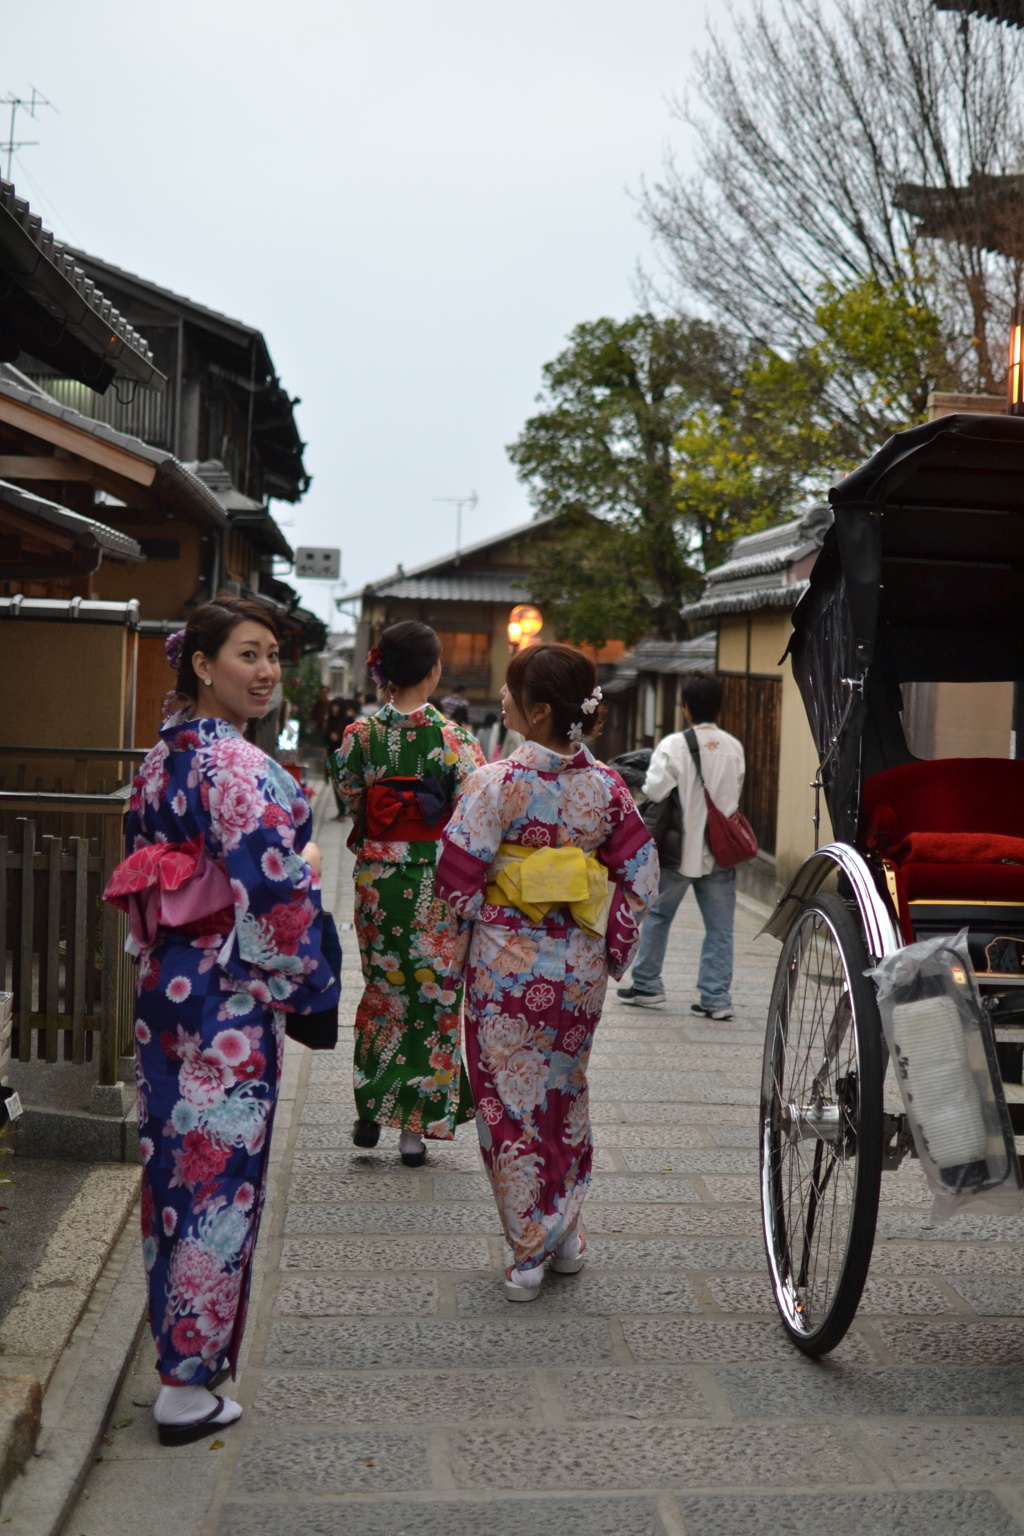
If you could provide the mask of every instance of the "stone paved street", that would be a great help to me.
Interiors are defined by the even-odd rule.
[[[587,1536],[739,1536],[833,1530],[840,1536],[1001,1536],[1024,1528],[1024,1223],[964,1217],[936,1230],[917,1165],[886,1176],[879,1241],[864,1304],[851,1334],[829,1362],[813,1365],[792,1351],[774,1318],[761,1246],[756,1179],[756,1106],[764,1014],[778,946],[771,938],[752,943],[760,919],[738,912],[736,1021],[717,1026],[689,1014],[700,926],[692,898],[678,916],[665,979],[671,1000],[660,1012],[625,1009],[611,995],[590,1067],[598,1169],[585,1210],[591,1259],[581,1277],[549,1277],[538,1303],[512,1308],[500,1291],[503,1246],[470,1126],[417,1172],[400,1167],[393,1132],[373,1154],[352,1148],[348,1037],[334,1058],[293,1053],[276,1139],[273,1195],[261,1241],[261,1268],[239,1394],[247,1410],[241,1427],[181,1452],[158,1448],[146,1406],[155,1393],[150,1351],[144,1346],[66,1536],[104,1536],[130,1525],[166,1536],[542,1536],[563,1528]],[[342,922],[351,919],[350,866],[338,824],[319,828],[328,856],[326,895]],[[359,994],[357,946],[347,931],[345,1014],[350,1021]]]

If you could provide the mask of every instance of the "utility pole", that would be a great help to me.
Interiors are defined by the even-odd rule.
[[[11,181],[13,153],[24,147],[37,146],[39,141],[18,141],[15,137],[15,127],[18,110],[26,110],[31,118],[35,119],[37,107],[46,106],[57,112],[55,106],[32,85],[30,98],[22,98],[11,92],[0,99],[0,106],[8,106],[10,110],[8,136],[5,140],[0,141],[0,153],[6,153],[6,181]]]
[[[455,557],[457,562],[460,556],[461,547],[462,514],[464,506],[473,511],[478,503],[477,492],[473,489],[468,497],[456,498],[434,498],[434,502],[454,505],[457,510],[457,524]]]

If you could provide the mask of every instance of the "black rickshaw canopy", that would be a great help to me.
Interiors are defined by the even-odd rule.
[[[812,572],[809,589],[795,609],[789,650],[822,765],[821,776],[835,836],[851,843],[856,837],[861,783],[868,776],[913,759],[902,728],[900,684],[912,681],[1024,680],[1024,418],[955,414],[892,436],[872,457],[829,491],[834,520]]]

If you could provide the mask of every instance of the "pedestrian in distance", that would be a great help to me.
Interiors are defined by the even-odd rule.
[[[470,779],[444,835],[435,888],[470,926],[466,975],[465,1049],[481,1149],[514,1265],[505,1271],[505,1295],[514,1302],[537,1298],[546,1263],[557,1273],[577,1273],[584,1265],[585,1239],[579,1225],[593,1154],[586,1069],[610,974],[622,976],[638,942],[640,920],[657,893],[658,863],[654,845],[619,775],[595,761],[583,742],[601,726],[601,693],[591,659],[568,646],[539,644],[515,653],[501,695],[506,722],[526,739],[508,760],[484,767]]]
[[[162,1444],[188,1443],[239,1419],[239,1404],[211,1393],[210,1384],[237,1365],[264,1192],[286,1030],[314,1045],[336,1041],[340,959],[335,929],[320,905],[320,852],[310,840],[310,805],[288,772],[242,735],[247,722],[262,718],[280,676],[277,628],[271,612],[257,601],[222,595],[195,610],[185,627],[167,640],[168,657],[177,674],[176,706],[134,778],[126,829],[127,854],[103,896],[130,914],[130,948],[138,960],[135,1036],[142,1179],[143,1255],[149,1286],[149,1316],[162,1384],[153,1408]]]
[[[440,706],[441,710],[448,718],[453,718],[455,709],[465,708],[468,717],[469,701],[465,693],[466,685],[462,682],[456,682],[452,693],[442,698]]]
[[[323,742],[327,759],[340,748],[346,729],[352,718],[351,712],[346,710],[345,701],[340,698],[332,698],[329,702],[329,707],[323,730]],[[332,784],[337,811],[335,820],[344,820],[347,812],[336,785]]]
[[[450,717],[455,724],[461,727],[469,734],[479,741],[472,729],[469,706],[465,704],[459,704],[452,711]]]
[[[356,855],[355,921],[365,987],[355,1020],[354,1090],[358,1117],[353,1128],[353,1142],[364,1149],[376,1146],[382,1125],[398,1127],[400,1157],[407,1166],[421,1166],[427,1157],[424,1139],[448,1140],[473,1113],[460,1050],[461,983],[452,978],[455,931],[447,906],[435,896],[434,881],[439,838],[464,783],[484,759],[474,738],[427,703],[441,676],[440,643],[430,626],[409,620],[386,629],[367,660],[385,701],[375,714],[352,723],[328,766],[339,794],[355,819],[349,845]]]
[[[325,685],[321,685],[318,689],[316,698],[311,709],[309,723],[313,739],[316,740],[322,736],[330,709],[330,695],[329,688]]]
[[[698,1001],[692,1004],[692,1012],[722,1021],[732,1019],[733,936],[736,893],[736,871],[717,866],[707,842],[707,811],[704,788],[724,817],[732,817],[738,808],[746,769],[742,743],[716,725],[724,691],[720,679],[710,674],[693,674],[682,681],[683,712],[687,730],[666,735],[654,750],[643,786],[644,795],[658,804],[677,794],[682,810],[682,847],[679,868],[662,866],[658,899],[645,920],[639,949],[633,964],[631,985],[617,992],[621,1001],[629,1006],[658,1007],[666,1001],[662,973],[672,920],[692,884],[705,929],[697,977]]]

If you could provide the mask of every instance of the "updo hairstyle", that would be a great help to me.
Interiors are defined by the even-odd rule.
[[[187,620],[182,640],[177,672],[177,692],[186,698],[196,702],[200,694],[200,681],[193,667],[193,655],[198,652],[211,660],[215,658],[233,630],[245,621],[252,621],[268,629],[279,642],[280,636],[276,620],[271,610],[257,600],[237,597],[229,593],[219,593],[212,602],[197,607]]]
[[[583,737],[597,737],[604,720],[604,706],[599,704],[593,712],[583,713],[582,704],[593,694],[597,684],[596,668],[589,657],[572,647],[562,644],[536,644],[517,651],[508,662],[506,684],[520,713],[527,714],[530,706],[545,703],[551,706],[552,733],[559,738],[568,739],[573,725],[580,725]]]
[[[386,628],[377,641],[375,675],[382,686],[393,685],[397,690],[413,687],[422,681],[436,665],[441,655],[441,645],[437,635],[431,627],[418,621],[402,621]]]

